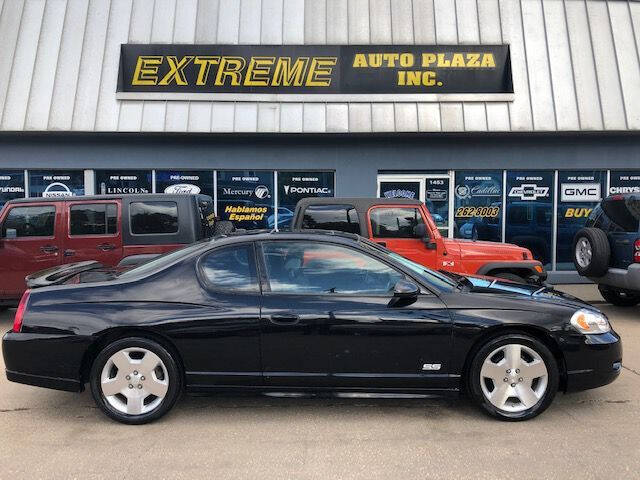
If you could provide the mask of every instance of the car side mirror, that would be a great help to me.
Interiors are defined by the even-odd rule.
[[[414,283],[410,281],[402,279],[395,283],[393,290],[393,297],[388,304],[389,307],[400,307],[410,305],[416,301],[420,292],[419,287]]]
[[[4,238],[9,239],[13,239],[17,238],[17,230],[12,228],[7,228],[5,232],[5,234]]]
[[[416,238],[421,238],[425,244],[426,248],[430,250],[436,250],[437,246],[436,242],[432,239],[428,232],[426,224],[422,223],[415,226],[414,229],[414,234]]]

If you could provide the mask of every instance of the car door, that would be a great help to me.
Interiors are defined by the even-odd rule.
[[[60,246],[60,231],[62,223],[62,207],[60,202],[53,203],[37,202],[25,204],[18,204],[11,206],[6,215],[2,226],[0,247],[0,264],[2,268],[1,282],[2,286],[0,289],[4,298],[11,299],[19,298],[26,288],[25,281],[25,276],[34,272],[56,266],[61,264]]]
[[[95,260],[109,266],[117,265],[123,254],[122,238],[120,224],[121,213],[119,204],[114,200],[103,200],[93,201],[65,201],[66,223],[67,228],[64,236],[63,263],[71,263],[89,260]]]
[[[425,238],[415,231],[418,225],[427,225],[420,208],[415,205],[381,205],[372,207],[368,213],[369,226],[372,240],[403,256],[428,267],[435,268],[438,263],[436,244],[433,238]],[[430,235],[428,227],[426,235]],[[427,246],[431,242],[432,247]]]
[[[409,303],[395,302],[392,290],[397,282],[406,278],[404,273],[372,255],[351,247],[323,242],[282,240],[262,243],[261,248],[264,268],[263,303],[261,318],[263,370],[266,384],[272,386],[325,386],[341,388],[447,388],[449,381],[447,374],[451,334],[451,322],[445,307],[438,297],[425,290]]]

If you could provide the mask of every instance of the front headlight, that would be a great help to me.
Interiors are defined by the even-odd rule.
[[[600,313],[585,309],[580,309],[573,314],[570,321],[571,325],[577,329],[580,332],[584,334],[600,334],[609,332],[611,330],[610,325],[606,316]]]

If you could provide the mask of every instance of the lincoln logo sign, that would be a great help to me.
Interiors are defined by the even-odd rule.
[[[118,93],[231,93],[262,94],[266,93],[287,94],[354,94],[459,93],[513,93],[509,45],[406,45],[380,46],[298,45],[294,46],[246,45],[122,44],[121,49]]]

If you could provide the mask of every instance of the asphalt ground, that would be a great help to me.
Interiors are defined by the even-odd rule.
[[[558,287],[596,304],[606,312],[624,342],[624,369],[615,383],[595,390],[565,395],[560,393],[549,409],[539,417],[528,422],[506,423],[488,418],[465,399],[429,399],[425,400],[240,397],[185,397],[162,420],[145,426],[126,426],[111,421],[97,409],[88,391],[79,395],[10,383],[0,374],[0,479],[37,478],[193,478],[369,479],[452,478],[623,479],[640,478],[640,308],[623,309],[604,304],[592,285]],[[0,315],[0,330],[7,331],[11,325],[13,311]]]

